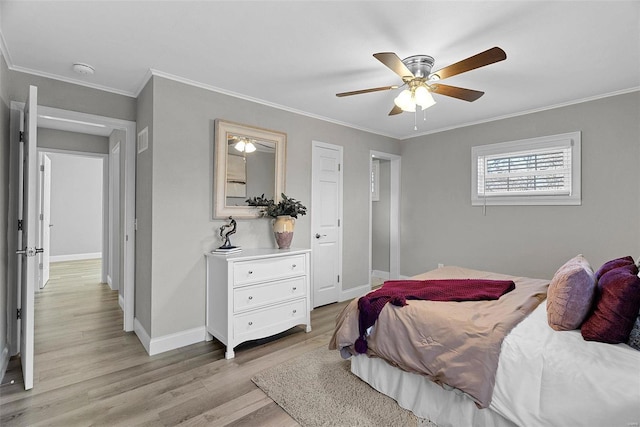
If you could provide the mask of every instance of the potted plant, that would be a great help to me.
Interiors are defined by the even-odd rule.
[[[273,225],[274,236],[280,249],[288,249],[292,241],[295,223],[295,219],[306,214],[306,208],[301,202],[282,193],[281,200],[276,204],[273,199],[264,198],[264,194],[247,199],[246,202],[250,206],[254,206],[259,207],[261,216],[265,216],[274,218]]]

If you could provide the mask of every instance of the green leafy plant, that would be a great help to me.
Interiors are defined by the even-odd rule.
[[[254,206],[260,208],[261,216],[278,217],[276,216],[288,215],[294,218],[301,216],[306,215],[306,207],[299,201],[293,198],[287,197],[283,192],[281,195],[281,200],[276,204],[273,199],[268,199],[264,197],[264,194],[247,199],[246,202],[249,206]]]

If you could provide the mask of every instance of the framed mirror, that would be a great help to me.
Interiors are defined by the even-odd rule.
[[[215,123],[214,199],[214,218],[225,219],[231,216],[235,218],[259,218],[258,208],[247,205],[246,199],[264,194],[265,198],[279,201],[281,193],[285,192],[286,133],[278,132],[254,127],[217,119]]]

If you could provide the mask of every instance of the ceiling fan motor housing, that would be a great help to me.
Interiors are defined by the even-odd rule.
[[[430,56],[426,55],[415,55],[406,58],[402,60],[406,67],[412,72],[415,77],[424,79],[428,78],[432,68],[434,64],[434,58]]]

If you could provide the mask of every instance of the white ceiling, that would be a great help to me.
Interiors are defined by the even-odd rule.
[[[0,1],[0,28],[5,56],[11,69],[77,82],[136,97],[152,71],[197,83],[215,90],[399,139],[632,90],[640,89],[640,2],[613,1],[587,2],[565,1],[272,1],[42,1]],[[487,92],[473,104],[435,94],[437,105],[427,110],[426,122],[418,115],[418,131],[414,131],[414,115],[409,113],[388,117],[398,90],[337,98],[339,92],[396,84],[401,80],[372,56],[375,52],[393,51],[401,58],[422,53],[435,57],[434,71],[494,46],[505,49],[508,60],[447,79],[443,83]],[[97,69],[93,76],[80,76],[71,70],[73,62],[89,63]]]

